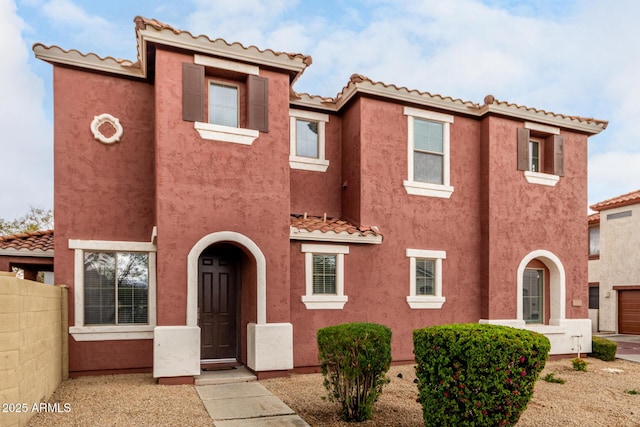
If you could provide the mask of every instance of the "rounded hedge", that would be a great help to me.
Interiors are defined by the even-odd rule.
[[[324,384],[329,392],[329,398],[339,402],[342,407],[342,418],[348,421],[363,421],[371,418],[373,406],[382,392],[382,386],[388,382],[386,375],[391,363],[391,330],[384,326],[371,323],[348,323],[320,329],[317,334],[317,339],[322,373],[324,377]]]
[[[495,325],[477,324],[453,324],[425,328],[414,331],[413,336],[416,361],[416,374],[418,378],[419,400],[422,405],[425,425],[444,426],[512,426],[518,421],[533,393],[533,387],[546,362],[550,348],[549,340],[543,335],[530,331]]]
[[[592,351],[591,356],[595,357],[604,361],[612,361],[616,359],[617,346],[616,342],[605,338],[596,336],[592,336]]]

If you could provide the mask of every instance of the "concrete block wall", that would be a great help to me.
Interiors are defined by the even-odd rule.
[[[17,278],[11,273],[0,273],[0,426],[25,426],[31,417],[35,415],[39,404],[48,399],[58,386],[68,375],[68,332],[67,310],[68,304],[67,286],[53,286]]]

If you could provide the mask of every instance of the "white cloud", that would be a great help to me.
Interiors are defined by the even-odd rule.
[[[28,59],[30,52],[21,35],[25,28],[23,20],[17,16],[15,2],[6,0],[0,0],[0,49],[3,53],[3,60],[0,69],[0,126],[2,133],[0,148],[3,162],[0,170],[0,217],[7,219],[24,214],[30,205],[53,208],[52,194],[53,190],[51,153],[52,149],[52,125],[46,120],[42,106],[44,94],[43,83],[29,68]]]
[[[593,204],[622,194],[640,189],[640,153],[635,152],[611,151],[605,153],[592,155],[589,160],[589,204]]]

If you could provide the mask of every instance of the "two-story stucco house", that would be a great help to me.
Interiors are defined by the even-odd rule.
[[[192,34],[140,16],[135,19],[138,57],[132,62],[35,44],[35,57],[53,64],[55,121],[55,269],[57,282],[70,286],[70,374],[151,369],[160,381],[191,381],[204,363],[243,363],[261,376],[317,366],[316,332],[321,327],[349,321],[379,322],[393,329],[393,360],[413,361],[412,330],[429,325],[472,322],[505,324],[539,331],[550,337],[554,355],[591,350],[586,257],[577,256],[588,245],[583,225],[587,200],[587,139],[606,128],[606,121],[559,114],[500,101],[488,95],[481,104],[377,82],[355,74],[334,98],[295,93],[294,83],[311,63],[310,56],[265,50]]]
[[[598,212],[589,216],[589,265],[588,269],[590,300],[589,307],[590,317],[594,325],[594,331],[609,332],[624,334],[640,334],[640,189],[591,205],[591,209]]]

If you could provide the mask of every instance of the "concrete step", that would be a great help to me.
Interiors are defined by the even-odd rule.
[[[200,375],[194,377],[196,386],[240,383],[257,381],[257,377],[253,374],[244,366],[240,366],[232,369],[228,369],[209,371],[202,371]]]

